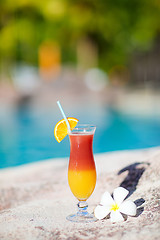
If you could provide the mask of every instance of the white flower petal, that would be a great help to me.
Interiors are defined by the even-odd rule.
[[[125,215],[135,216],[137,211],[137,210],[136,206],[134,202],[130,200],[126,200],[128,201],[124,201],[120,206],[119,211],[122,213],[127,214]]]
[[[130,192],[128,190],[122,187],[119,187],[115,189],[113,193],[113,196],[115,201],[119,206],[121,204],[128,194]]]
[[[110,207],[109,206],[107,207],[99,205],[95,208],[94,213],[95,217],[100,220],[101,219],[105,218],[110,212]]]
[[[114,201],[109,192],[106,191],[102,196],[100,204],[104,206],[106,206],[114,204]]]
[[[124,219],[121,213],[117,210],[118,211],[111,211],[111,212],[110,216],[111,220],[112,223],[124,221]]]

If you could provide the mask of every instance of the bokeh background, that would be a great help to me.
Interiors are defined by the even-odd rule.
[[[9,167],[50,158],[65,157],[69,156],[69,138],[64,139],[61,144],[57,143],[53,135],[54,124],[62,118],[56,102],[59,99],[67,116],[77,117],[81,123],[91,123],[97,126],[94,142],[94,153],[111,151],[152,147],[160,145],[160,0],[150,0],[114,0],[44,0],[0,0],[0,7],[0,168]]]

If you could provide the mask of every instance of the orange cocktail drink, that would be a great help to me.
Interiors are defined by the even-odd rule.
[[[72,133],[74,134],[70,134],[70,140],[71,148],[69,165],[68,172],[68,180],[70,188],[75,197],[79,200],[85,200],[89,198],[93,191],[95,187],[96,181],[96,171],[95,166],[92,149],[93,136],[93,132],[92,134],[88,133]]]
[[[77,213],[81,218],[81,220],[84,216],[84,215],[88,216],[88,221],[93,221],[93,217],[87,212],[83,210],[87,207],[87,205],[85,201],[89,198],[93,191],[95,187],[96,183],[96,169],[94,160],[93,151],[92,147],[94,134],[96,129],[95,126],[87,125],[79,125],[74,128],[69,135],[70,141],[70,155],[68,171],[68,182],[71,190],[74,195],[79,201],[78,208],[79,206],[79,212]],[[74,221],[79,221],[78,216],[72,215],[71,215],[69,220]]]
[[[93,138],[96,128],[96,127],[88,124],[78,125],[77,124],[79,120],[75,118],[71,117],[67,118],[65,114],[59,101],[56,101],[64,118],[57,123],[54,128],[54,135],[57,141],[60,142],[65,138],[65,136],[69,135],[70,141],[70,155],[68,171],[68,180],[70,188],[75,197],[79,200],[78,204],[78,213],[67,216],[68,220],[76,222],[86,222],[97,221],[93,214],[88,213],[87,210],[88,205],[87,205],[86,201],[90,196],[95,188],[96,180],[96,170],[94,161],[92,145],[93,143]]]

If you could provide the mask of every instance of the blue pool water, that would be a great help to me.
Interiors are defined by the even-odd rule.
[[[67,136],[61,143],[57,143],[53,135],[53,130],[55,123],[61,119],[61,115],[58,109],[34,110],[28,106],[21,106],[14,109],[2,112],[0,116],[0,168],[4,168],[37,161],[50,158],[69,157],[69,140]],[[160,145],[160,119],[154,115],[147,117],[140,117],[131,115],[127,115],[106,106],[100,107],[93,106],[95,108],[86,108],[70,111],[70,116],[77,117],[80,123],[90,123],[96,125],[97,127],[93,143],[94,153],[99,153],[118,150],[133,149],[146,148]]]

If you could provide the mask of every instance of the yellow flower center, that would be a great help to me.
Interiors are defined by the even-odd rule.
[[[120,208],[119,207],[117,203],[114,204],[113,203],[110,210],[112,211],[116,211]]]

